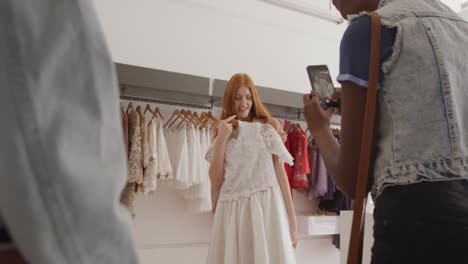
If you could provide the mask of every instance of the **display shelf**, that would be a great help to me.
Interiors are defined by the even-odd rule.
[[[297,215],[297,229],[299,237],[304,237],[323,236],[339,234],[339,216],[324,216],[302,215]]]

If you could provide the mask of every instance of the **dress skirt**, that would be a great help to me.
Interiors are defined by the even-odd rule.
[[[265,188],[247,196],[239,197],[218,202],[215,215],[212,237],[207,262],[209,264],[291,264],[296,263],[293,249],[289,233],[289,228],[287,216],[283,198],[278,183],[274,186]]]

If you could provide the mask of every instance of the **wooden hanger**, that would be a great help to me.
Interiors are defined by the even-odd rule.
[[[126,112],[128,116],[131,112],[131,111],[135,110],[133,108],[133,103],[131,102],[130,101],[125,112]]]
[[[193,112],[192,115],[192,119],[191,117],[190,122],[195,123],[193,124],[197,127],[199,127],[201,123],[197,112]]]
[[[288,127],[287,134],[288,132],[288,134],[292,132],[293,128],[293,124],[291,122]]]
[[[136,108],[136,111],[140,114],[142,114],[141,106],[139,104]]]
[[[189,121],[192,116],[192,112],[189,110],[185,112],[185,116],[176,127],[176,129],[179,129],[180,127],[183,123],[190,124],[188,121]]]
[[[185,121],[187,125],[192,125],[197,126],[197,123],[195,117],[195,113],[197,112],[193,112],[189,110],[188,112],[187,110],[187,119]]]
[[[210,117],[211,118],[215,121],[218,122],[220,121],[215,117],[213,115],[211,111],[209,111],[208,114]]]
[[[186,122],[187,124],[191,124],[195,126],[199,125],[198,124],[195,118],[195,113],[197,112],[192,112],[190,116],[187,118]]]
[[[209,118],[210,118],[215,128],[219,125],[218,124],[219,120],[213,116],[212,112],[211,111],[207,111],[209,112],[207,113]]]
[[[204,123],[205,120],[206,122],[207,114],[206,112],[202,112],[199,117],[201,123]]]
[[[150,105],[148,104],[147,104],[144,110],[143,114],[144,114],[148,111],[154,115],[154,113],[151,109]]]
[[[283,128],[285,132],[289,133],[290,127],[290,123],[289,121],[285,119],[284,122],[284,124]]]
[[[297,131],[297,124],[295,123],[290,123],[289,127],[288,132],[289,133],[296,131]]]
[[[205,112],[205,116],[203,118],[202,114],[203,116],[203,112],[200,116],[199,120],[200,122],[201,127],[204,127],[205,123],[205,121],[206,121],[208,120]]]
[[[296,123],[295,125],[295,129],[298,131],[299,131],[303,132],[302,127],[301,128],[300,124]]]
[[[213,120],[212,120],[207,112],[203,112],[201,115],[200,120],[201,118],[202,128],[208,128],[210,124],[214,127],[215,125]]]
[[[153,118],[157,118],[158,114],[163,121],[164,121],[164,117],[161,113],[159,109],[159,107],[156,107],[154,111],[153,112]]]
[[[201,117],[199,116],[197,112],[194,112],[194,116],[196,120],[198,128],[199,126],[200,128],[203,124]]]
[[[164,121],[165,120],[163,115],[160,112],[158,107],[155,108],[155,110],[152,110],[150,105],[148,104],[147,104],[144,110],[143,114],[147,114],[146,113],[148,110],[152,115],[151,119],[157,119],[159,115],[159,117]]]
[[[194,126],[198,126],[199,124],[199,117],[197,112],[195,111],[191,113],[193,114],[192,115],[189,120],[189,123],[193,124]]]
[[[205,124],[206,123],[208,119],[207,112],[202,112],[200,116],[200,121],[203,123],[201,124]]]
[[[303,131],[301,126],[299,125],[301,124],[295,123],[293,129],[293,131],[301,132],[304,133],[304,131]]]
[[[182,119],[182,120],[186,118],[187,112],[184,110],[180,110],[179,113],[178,117],[177,115],[176,117],[169,125],[169,127],[171,127],[175,124],[177,120]]]
[[[164,126],[164,128],[168,127],[170,128],[181,116],[185,115],[185,110],[175,110],[172,115],[170,119],[168,120]],[[172,118],[176,117],[175,118],[175,119]]]

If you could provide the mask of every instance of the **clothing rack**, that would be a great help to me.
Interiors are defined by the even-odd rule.
[[[305,119],[300,117],[295,117],[287,115],[271,114],[272,117],[285,120],[292,121],[304,121],[305,123]],[[300,113],[297,114],[300,115]]]
[[[214,100],[211,100],[209,105],[194,104],[178,102],[173,101],[150,98],[138,96],[130,96],[121,94],[119,99],[134,101],[142,102],[153,103],[168,105],[172,105],[181,107],[194,108],[208,110],[213,110],[214,106],[213,105]],[[305,120],[302,116],[302,112],[298,112],[297,117],[289,115],[271,114],[273,118],[274,117],[280,119],[291,121],[300,121],[305,122]],[[331,126],[339,126],[342,124],[331,122]]]
[[[155,103],[167,105],[171,105],[183,107],[194,108],[209,110],[210,110],[214,109],[213,108],[212,102],[210,105],[192,104],[179,102],[164,100],[143,97],[131,96],[124,95],[120,94],[120,99],[127,100],[143,102],[151,103]]]
[[[153,90],[157,90],[138,86],[139,90],[136,94],[135,91],[130,91],[130,94],[127,94],[127,85],[123,84],[120,84],[120,99],[143,102],[177,106],[182,107],[193,108],[213,111],[215,107],[221,107],[220,102],[213,96],[200,97],[199,95],[193,95],[186,93],[177,93],[165,91],[161,94],[161,90],[159,94],[143,93],[140,90]],[[275,105],[266,104],[268,108],[272,107],[271,115],[276,118],[291,121],[306,122],[301,108],[293,108],[296,110],[292,112],[290,107],[282,108]],[[341,124],[332,120],[330,125],[340,128]],[[187,101],[195,99],[196,103],[187,103]],[[155,97],[159,97],[160,94],[165,99],[155,99]],[[284,113],[278,114],[274,112],[284,111]],[[167,97],[167,94],[171,94],[172,96]],[[207,101],[207,105],[203,103]]]

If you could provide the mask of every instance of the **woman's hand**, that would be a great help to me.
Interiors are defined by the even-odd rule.
[[[231,134],[233,130],[233,125],[229,123],[232,120],[237,116],[235,115],[233,115],[223,120],[219,121],[218,126],[218,138],[224,141],[225,141],[228,139]]]
[[[318,96],[314,91],[309,94],[305,94],[303,98],[304,106],[303,112],[308,125],[308,127],[312,135],[314,136],[321,131],[325,129],[330,129],[330,120],[332,115],[336,112],[337,108],[329,108],[326,110],[322,109]]]
[[[296,237],[296,232],[295,230],[291,230],[290,233],[291,242],[294,249],[296,249],[298,242],[297,238]]]

